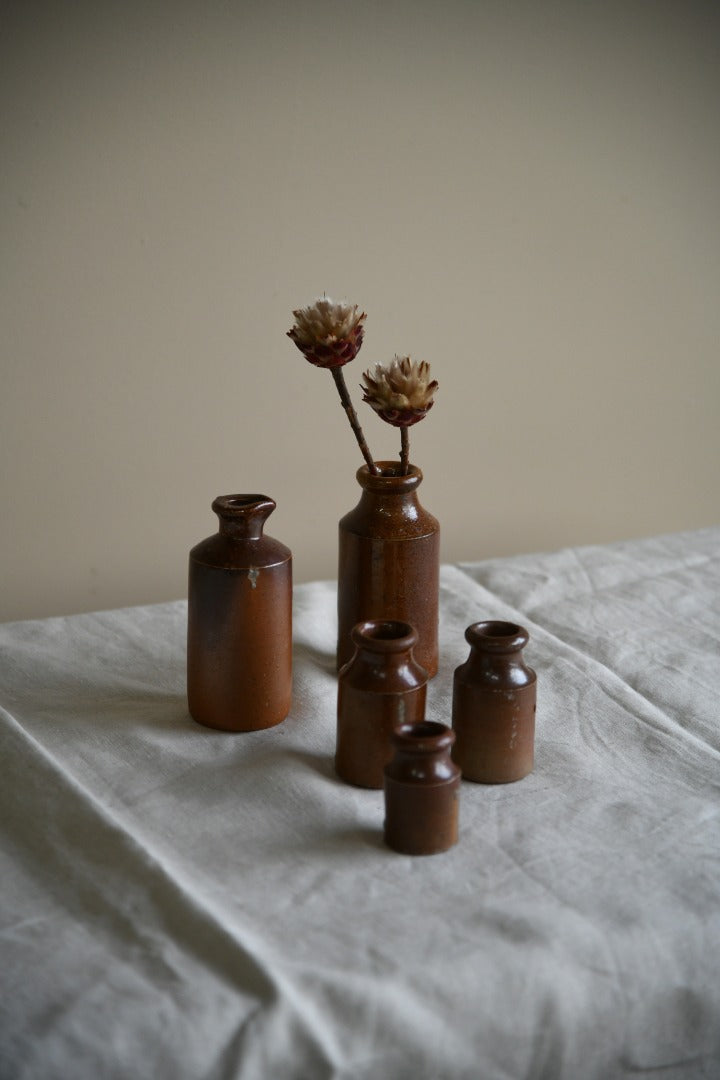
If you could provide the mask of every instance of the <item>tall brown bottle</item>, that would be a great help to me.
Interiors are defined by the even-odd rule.
[[[358,505],[341,519],[339,526],[338,625],[337,665],[340,669],[353,656],[352,629],[357,623],[369,620],[393,620],[410,623],[418,631],[418,643],[414,651],[415,658],[432,678],[438,671],[439,526],[437,520],[419,504],[417,490],[422,480],[422,470],[411,465],[409,475],[400,475],[398,462],[376,462],[380,475],[372,475],[366,465],[356,473],[362,492]]]
[[[340,778],[353,785],[369,788],[382,789],[384,780],[384,768],[392,755],[392,734],[399,725],[423,721],[425,712],[427,673],[414,659],[413,649],[417,642],[417,632],[408,623],[375,620],[357,624],[351,634],[355,649],[353,658],[341,670],[338,681],[337,732],[335,767]]]
[[[528,631],[516,624],[498,621],[486,621],[471,625],[464,634],[471,648],[468,660],[454,671],[452,725],[456,735],[453,758],[460,767],[465,779],[488,784],[513,782],[522,778],[533,770],[536,697],[536,674],[524,662],[522,651],[529,639]]]
[[[286,717],[290,707],[292,672],[292,566],[290,549],[263,533],[264,523],[277,504],[272,499],[260,494],[237,494],[215,498],[211,508],[219,517],[219,532],[196,545],[190,552],[187,660],[187,684],[189,711],[198,724],[233,732],[258,730],[276,725]]]

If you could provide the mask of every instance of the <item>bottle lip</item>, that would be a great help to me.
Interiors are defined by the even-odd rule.
[[[363,489],[377,493],[396,494],[403,494],[413,490],[418,487],[423,478],[423,474],[419,467],[410,464],[408,473],[404,475],[399,472],[401,466],[399,460],[390,461],[376,461],[375,465],[380,469],[380,475],[372,474],[367,465],[361,466],[356,473],[356,478]]]
[[[418,633],[412,625],[404,621],[386,619],[382,620],[366,620],[356,624],[351,630],[351,637],[355,645],[360,648],[364,648],[376,653],[396,653],[406,651],[414,647],[418,640]]]
[[[258,511],[265,510],[269,513],[276,508],[276,501],[266,495],[257,493],[247,494],[240,493],[220,496],[213,500],[211,508],[217,514],[224,517],[232,518],[243,517],[250,511]]]
[[[454,730],[441,722],[428,720],[424,720],[416,723],[399,725],[392,734],[392,740],[396,748],[410,750],[419,753],[434,753],[440,750],[448,749],[454,744],[456,736]]]
[[[481,651],[502,654],[517,652],[525,646],[529,639],[528,631],[520,625],[508,621],[494,620],[488,620],[472,624],[466,629],[465,634],[466,641],[472,646],[479,647]]]

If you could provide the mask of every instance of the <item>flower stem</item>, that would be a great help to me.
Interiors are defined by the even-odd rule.
[[[410,467],[409,462],[409,432],[407,426],[401,426],[401,453],[400,457],[401,463],[401,475],[408,475]]]
[[[371,474],[379,475],[380,471],[374,462],[350,398],[345,381],[342,367],[334,367],[331,371],[336,384],[342,405],[346,413],[360,449],[367,464]]]

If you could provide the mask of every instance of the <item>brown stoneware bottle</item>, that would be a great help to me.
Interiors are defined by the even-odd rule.
[[[427,674],[414,658],[413,649],[417,642],[417,632],[406,622],[376,620],[360,623],[353,628],[351,635],[355,650],[353,657],[341,670],[338,683],[337,715],[336,772],[346,782],[360,787],[382,789],[385,766],[392,755],[392,733],[401,724],[422,721],[425,709]]]
[[[358,505],[341,519],[339,526],[338,611],[338,669],[347,663],[353,654],[352,629],[358,622],[370,620],[394,620],[410,623],[419,632],[415,656],[431,678],[437,672],[438,658],[439,523],[419,504],[417,490],[422,480],[421,469],[411,465],[409,475],[400,475],[398,462],[376,462],[381,474],[373,475],[365,465],[356,472],[362,492]]]
[[[264,523],[277,504],[271,499],[261,494],[237,494],[215,498],[211,508],[219,517],[219,532],[196,545],[189,554],[187,673],[188,702],[191,715],[199,724],[228,731],[250,731],[275,726],[286,717],[290,707],[292,672],[292,566],[290,549],[263,533]]]
[[[387,845],[398,852],[411,855],[428,855],[442,852],[453,846],[458,840],[458,803],[460,770],[452,761],[450,752],[455,736],[451,729],[438,722],[424,721],[417,724],[401,725],[392,736],[395,753],[385,770],[385,814],[384,838]]]
[[[453,757],[466,779],[483,783],[506,783],[521,779],[532,771],[534,763],[534,741],[536,698],[536,674],[524,662],[522,651],[529,639],[528,631],[510,622],[488,621],[475,623],[466,630],[465,637],[471,648],[468,660],[454,671],[452,722],[456,735]]]

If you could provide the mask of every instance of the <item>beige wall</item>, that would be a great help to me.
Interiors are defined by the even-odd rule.
[[[355,468],[361,463],[328,375],[309,366],[285,337],[292,309],[322,291],[356,300],[368,313],[366,345],[346,374],[354,389],[365,366],[403,351],[430,361],[441,387],[431,416],[412,432],[413,458],[424,470],[423,501],[443,522],[445,562],[698,527],[720,519],[720,397],[718,354],[720,335],[720,7],[694,2],[332,2],[24,3],[4,5],[0,62],[2,125],[0,200],[2,367],[2,516],[0,522],[0,619],[20,618],[156,601],[185,595],[186,550],[216,526],[208,504],[217,493],[263,490],[279,502],[269,530],[294,548],[297,580],[335,576],[336,521],[356,500]],[[396,436],[355,395],[376,457],[396,453]]]

